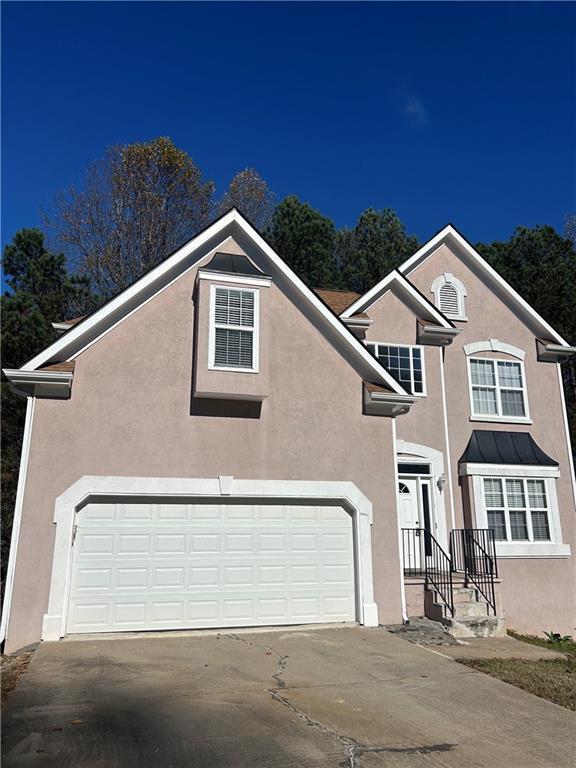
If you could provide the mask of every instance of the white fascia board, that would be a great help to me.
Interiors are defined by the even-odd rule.
[[[238,276],[228,273],[224,273],[208,270],[198,269],[198,279],[203,280],[208,280],[249,286],[268,287],[271,285],[271,277],[259,277],[236,275]]]
[[[182,261],[189,270],[207,254],[203,253],[194,261],[194,253],[205,246],[217,247],[226,231],[226,236],[241,234],[257,247],[275,268],[278,278],[276,282],[281,283],[287,292],[296,293],[298,299],[303,299],[313,312],[315,318],[327,326],[343,348],[342,353],[363,377],[385,385],[397,393],[407,395],[405,391],[371,354],[367,349],[338,318],[304,283],[236,209],[232,209],[181,248],[111,300],[99,310],[71,329],[47,348],[22,366],[21,370],[31,371],[56,358],[70,358],[102,335],[113,325],[150,298],[170,281],[179,277],[182,272]]]
[[[349,360],[364,379],[372,380],[376,383],[382,383],[399,395],[410,396],[383,367],[369,351],[366,347],[345,325],[293,271],[249,223],[240,213],[236,212],[235,223],[239,228],[264,255],[275,268],[274,282],[284,288],[288,294],[296,292],[298,297],[303,297],[308,305],[313,311],[315,317],[328,327],[338,341],[344,345],[347,351]]]
[[[235,221],[238,214],[235,210],[231,210],[138,280],[76,326],[74,326],[63,336],[22,366],[22,370],[34,370],[58,356],[66,357],[84,347],[86,343],[77,344],[81,339],[87,341],[92,336],[98,336],[103,332],[118,318],[143,300],[140,296],[155,293],[155,287],[171,276],[181,262],[193,255],[195,251],[215,238]]]
[[[560,477],[559,467],[550,465],[512,465],[498,464],[476,463],[467,462],[459,464],[459,476],[466,476],[522,477],[549,478],[556,478]]]
[[[494,281],[510,298],[512,302],[521,312],[530,317],[555,340],[563,347],[569,346],[565,339],[557,333],[528,302],[524,300],[500,274],[490,266],[486,260],[472,247],[453,226],[447,225],[411,257],[401,265],[398,269],[403,275],[407,276],[418,266],[431,256],[438,247],[451,239],[459,249],[475,263],[477,267]]]
[[[451,324],[437,308],[422,297],[418,290],[399,272],[392,271],[376,285],[344,311],[341,315],[342,319],[347,320],[350,316],[362,311],[367,312],[395,283],[401,293],[405,293],[404,299],[409,298],[428,316],[444,328],[454,328]]]

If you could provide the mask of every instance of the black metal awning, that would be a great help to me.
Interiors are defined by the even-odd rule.
[[[465,451],[460,459],[460,463],[479,463],[517,465],[529,465],[558,466],[558,462],[546,454],[537,444],[529,432],[518,432],[483,430],[474,430]]]

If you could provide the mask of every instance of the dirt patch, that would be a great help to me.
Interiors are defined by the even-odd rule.
[[[3,703],[16,686],[20,675],[25,672],[32,657],[33,650],[11,655],[0,655],[0,672],[1,694],[1,699]]]

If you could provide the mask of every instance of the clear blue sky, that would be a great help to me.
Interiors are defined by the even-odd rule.
[[[406,3],[402,4],[292,3],[19,3],[3,3],[2,242],[9,241],[18,228],[40,224],[40,211],[61,188],[81,183],[86,164],[102,155],[108,145],[167,135],[188,152],[221,192],[235,171],[253,165],[280,197],[293,193],[333,218],[337,225],[351,225],[367,206],[395,208],[409,230],[424,240],[450,220],[474,241],[507,238],[515,226],[549,223],[561,231],[566,214],[576,209],[576,5],[565,3]]]

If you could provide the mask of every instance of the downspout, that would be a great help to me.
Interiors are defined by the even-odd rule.
[[[400,577],[402,620],[403,624],[408,625],[410,622],[407,612],[406,603],[406,597],[402,556],[402,535],[400,525],[400,521],[398,513],[398,487],[399,483],[397,461],[397,448],[396,443],[397,439],[396,420],[394,417],[392,423],[393,446],[394,488],[394,499],[396,500],[397,524],[396,526],[398,534],[398,549]]]
[[[456,529],[455,517],[454,496],[452,478],[452,468],[450,448],[448,423],[447,414],[447,405],[445,381],[444,368],[445,348],[440,347],[439,352],[442,396],[443,412],[444,431],[447,460],[447,467],[451,513],[452,530]]]

